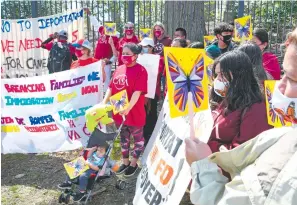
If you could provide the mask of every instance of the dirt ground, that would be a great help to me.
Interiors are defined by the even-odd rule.
[[[61,193],[57,187],[58,184],[64,181],[66,175],[63,164],[77,158],[79,155],[80,150],[56,153],[32,154],[11,154],[1,155],[1,201],[2,205],[53,205],[58,204],[58,198]],[[135,191],[135,186],[136,182],[132,183],[124,190],[118,190],[115,186],[117,180],[115,177],[111,177],[97,184],[96,185],[95,189],[101,189],[101,186],[106,188],[105,191],[94,196],[88,204],[93,205],[132,205]],[[119,141],[117,140],[115,144],[111,158],[115,160],[119,163],[121,158]],[[190,205],[189,193],[185,193],[180,205]],[[158,102],[158,111],[161,111],[162,101]]]
[[[32,154],[9,154],[1,156],[1,202],[4,205],[44,205],[49,204],[51,205],[58,204],[58,197],[60,193],[57,185],[65,179],[65,173],[63,164],[77,157],[80,151],[70,151],[70,152],[43,154],[34,155]],[[96,185],[96,187],[103,186],[107,190],[95,196],[89,204],[104,205],[131,205],[132,203],[135,191],[135,183],[133,183],[124,190],[119,190],[115,188],[116,179],[115,177],[111,177]],[[189,194],[186,193],[181,203],[182,205],[191,204],[189,200]],[[24,176],[18,178],[18,174],[20,176],[24,174]],[[114,153],[116,156],[118,153]]]

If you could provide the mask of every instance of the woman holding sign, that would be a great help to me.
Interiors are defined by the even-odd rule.
[[[113,119],[118,127],[122,123],[123,119],[121,115],[125,116],[126,119],[120,133],[121,138],[121,142],[123,162],[118,171],[118,174],[124,174],[124,176],[130,176],[134,174],[138,168],[137,161],[144,148],[143,128],[146,120],[145,103],[145,95],[147,92],[147,85],[148,75],[146,69],[136,62],[138,56],[141,52],[141,47],[133,43],[128,43],[123,46],[123,51],[121,59],[124,64],[117,68],[114,73],[102,104],[105,104],[109,101],[110,97],[124,90],[127,92],[129,102],[129,106],[119,114],[113,115]],[[130,136],[132,135],[134,139],[133,158],[130,163],[129,157],[130,143]]]
[[[223,149],[232,149],[237,146],[254,137],[258,134],[272,127],[267,124],[266,112],[264,99],[259,87],[259,83],[254,76],[252,64],[248,56],[242,52],[237,50],[228,52],[219,57],[215,62],[213,66],[213,72],[215,77],[214,81],[214,85],[211,91],[210,98],[212,113],[214,120],[214,125],[208,144],[213,152],[217,152]]]
[[[208,145],[196,139],[186,139],[186,158],[191,168],[192,175],[191,200],[192,204],[207,205],[225,204],[232,205],[253,205],[257,204],[276,205],[295,205],[297,201],[296,187],[297,171],[297,139],[296,135],[297,131],[297,113],[295,108],[294,112],[288,113],[292,122],[291,127],[275,128],[264,132],[252,139],[232,150],[225,152],[211,154]],[[273,95],[271,101],[274,109],[283,109],[283,105],[287,105],[291,103],[297,104],[297,29],[295,29],[286,52],[283,65],[285,73],[283,77],[276,85],[274,91],[278,95]],[[232,178],[231,182],[224,176],[220,172],[220,167],[231,174]],[[260,122],[255,118],[256,123]]]

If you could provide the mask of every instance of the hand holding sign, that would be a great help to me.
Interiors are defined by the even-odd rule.
[[[185,151],[186,159],[190,167],[193,162],[201,160],[207,157],[212,154],[212,152],[209,146],[205,143],[196,138],[186,138],[185,141],[185,146],[186,144]]]

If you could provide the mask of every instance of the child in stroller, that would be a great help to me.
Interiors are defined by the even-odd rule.
[[[97,175],[97,172],[103,167],[105,160],[106,156],[105,158],[106,153],[109,148],[109,146],[107,142],[101,142],[103,143],[97,145],[90,148],[85,149],[86,153],[85,152],[84,156],[89,167],[89,169],[87,170],[77,178],[70,180],[69,176],[67,176],[65,182],[57,186],[61,189],[71,189],[73,183],[78,185],[79,186],[77,192],[73,194],[73,201],[80,201],[87,195],[85,195],[89,179],[93,174],[93,177]],[[109,176],[112,168],[115,172],[116,167],[117,167],[115,162],[107,158],[106,162],[106,166],[103,169],[105,168],[103,175],[105,176]]]

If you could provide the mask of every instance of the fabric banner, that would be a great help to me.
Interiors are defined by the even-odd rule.
[[[81,38],[83,38],[83,9],[78,10],[71,10],[64,13],[50,16],[36,18],[11,20],[5,19],[1,19],[1,47],[2,51],[1,64],[2,78],[16,78],[25,77],[40,76],[48,73],[47,64],[47,60],[49,52],[45,49],[41,48],[41,43],[50,37],[50,35],[65,29],[68,33],[68,42],[72,43]]]
[[[189,184],[191,177],[190,168],[185,158],[185,146],[184,139],[189,137],[190,132],[189,117],[183,117],[171,118],[169,111],[169,103],[166,97],[163,106],[162,111],[160,115],[156,127],[158,130],[155,129],[151,138],[145,150],[142,158],[142,162],[145,162],[137,180],[135,196],[133,202],[134,205],[147,205],[151,204],[158,205],[178,205],[180,202]],[[210,109],[195,113],[194,121],[195,123],[195,136],[204,142],[208,141],[213,125],[213,121]]]
[[[148,98],[154,99],[155,97],[156,85],[158,76],[159,66],[160,57],[159,55],[147,54],[140,54],[142,55],[138,55],[137,62],[143,66],[146,70],[148,74],[148,92],[146,95],[147,99]]]
[[[1,125],[2,153],[35,153],[65,151],[79,148],[86,143],[90,134],[85,125],[85,110],[102,101],[103,96],[102,85],[101,60],[85,67],[38,77],[15,79],[2,79],[1,86],[2,91],[1,102],[1,108],[2,112],[1,119],[2,127]]]

